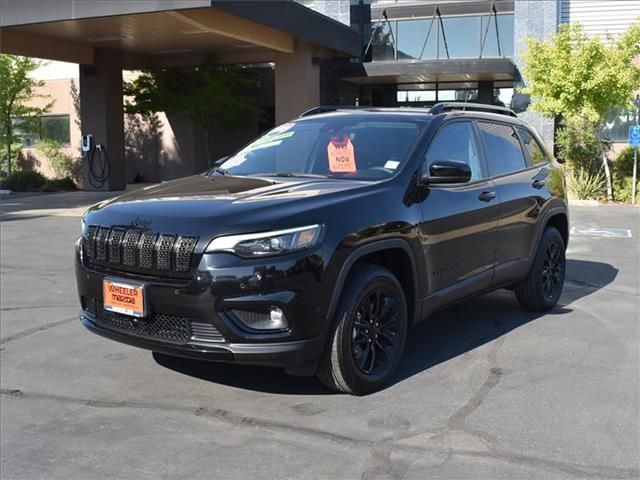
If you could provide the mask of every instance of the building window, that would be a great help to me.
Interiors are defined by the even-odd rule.
[[[514,87],[501,87],[499,88],[494,88],[494,93],[493,104],[501,106],[510,107],[511,105],[512,98],[514,94]]]
[[[398,85],[397,100],[398,104],[412,104],[415,106],[429,106],[438,102],[447,101],[478,102],[478,82],[450,82],[448,83],[428,83],[402,84]]]
[[[437,25],[432,26],[432,30],[427,41],[427,34],[431,20],[422,19],[418,20],[398,21],[398,60],[421,59],[433,59],[437,58]]]
[[[372,32],[373,38],[371,43],[372,55],[372,59],[376,61],[394,60],[396,53],[396,41],[395,43],[396,33],[395,31],[397,22],[383,22],[377,25],[372,24]]]
[[[63,147],[68,147],[70,144],[70,118],[68,114],[44,115],[40,117],[32,119],[16,118],[12,120],[13,126],[16,136],[20,138],[24,147],[32,147],[39,140],[49,139],[57,142]]]
[[[480,44],[481,46],[484,39],[484,47],[481,56],[482,58],[501,57],[506,57],[513,56],[514,42],[514,14],[502,14],[495,17],[487,15],[482,16],[481,34],[483,38],[481,39]],[[500,53],[498,50],[498,35],[496,35],[496,18],[499,35],[500,47]]]
[[[614,107],[606,115],[602,133],[603,138],[605,138],[613,142],[627,142],[629,137],[629,127],[635,125],[636,113],[635,109],[631,109],[624,107]]]
[[[442,59],[452,58],[456,59],[463,58],[478,58],[480,49],[478,43],[481,37],[480,32],[480,16],[460,16],[458,17],[443,17],[443,24],[444,29],[440,28],[439,53],[439,58]]]
[[[400,19],[387,22],[372,23],[372,32],[373,36],[371,47],[372,61],[448,59],[507,57],[514,55],[514,14],[500,14],[496,16],[490,15],[467,15],[442,17],[442,27],[438,19],[424,18]]]

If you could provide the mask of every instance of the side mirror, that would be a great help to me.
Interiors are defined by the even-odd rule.
[[[435,162],[430,166],[428,175],[423,175],[420,180],[422,184],[426,185],[433,184],[455,184],[466,183],[471,179],[472,173],[470,167],[467,163],[455,160],[440,160]]]

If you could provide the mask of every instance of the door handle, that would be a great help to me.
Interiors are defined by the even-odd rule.
[[[532,186],[537,189],[540,189],[545,186],[546,182],[546,180],[542,179],[537,179],[532,182]]]
[[[493,191],[485,191],[480,194],[478,198],[482,201],[487,202],[488,202],[496,198],[496,193]]]

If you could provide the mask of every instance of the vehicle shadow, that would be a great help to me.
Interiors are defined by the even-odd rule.
[[[412,327],[409,331],[404,357],[397,373],[387,388],[428,369],[473,350],[545,315],[562,315],[572,312],[570,304],[613,282],[619,270],[608,264],[590,261],[567,259],[567,281],[559,304],[551,311],[546,313],[526,312],[519,305],[512,291],[500,290],[458,304],[436,313],[428,319]],[[207,362],[175,357],[154,353],[154,359],[162,366],[180,373],[208,381],[244,389],[277,394],[302,395],[325,395],[333,393],[313,377],[309,378],[288,376],[280,369]]]

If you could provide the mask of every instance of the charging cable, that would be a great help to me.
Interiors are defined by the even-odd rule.
[[[89,182],[94,189],[102,189],[108,180],[109,178],[109,168],[108,155],[105,148],[100,144],[96,144],[95,146],[91,145],[88,149],[83,151],[84,162],[85,161],[88,168],[88,173],[87,177]]]

